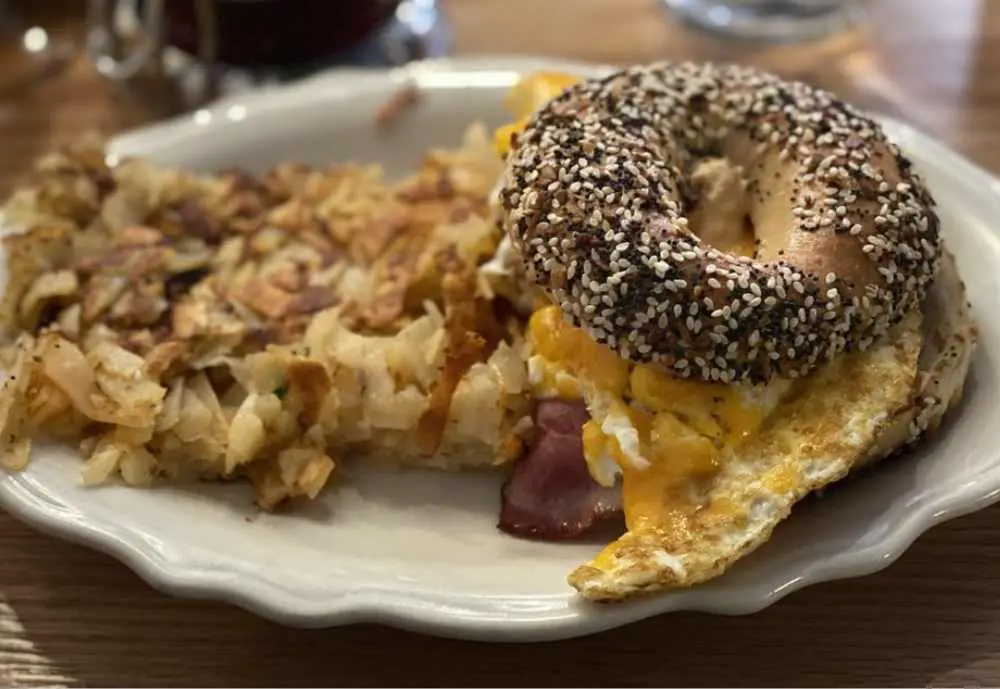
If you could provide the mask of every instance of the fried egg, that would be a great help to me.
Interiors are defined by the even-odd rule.
[[[570,575],[570,583],[588,599],[616,600],[644,590],[689,586],[713,578],[768,539],[776,525],[789,515],[792,505],[810,492],[842,478],[851,468],[865,460],[883,432],[910,407],[922,340],[919,314],[914,314],[879,347],[842,357],[793,386],[788,386],[770,411],[762,408],[754,430],[715,453],[711,465],[698,463],[698,445],[680,446],[675,433],[671,447],[678,454],[655,456],[648,471],[623,473],[623,498],[628,532]]]

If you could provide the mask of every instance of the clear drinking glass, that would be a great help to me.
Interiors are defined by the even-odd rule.
[[[845,30],[858,23],[863,14],[863,0],[662,0],[682,20],[697,27],[734,38],[780,42],[790,42],[820,38]]]

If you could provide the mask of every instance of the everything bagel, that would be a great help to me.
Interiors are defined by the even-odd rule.
[[[527,274],[575,324],[630,361],[668,366],[676,376],[723,382],[765,382],[777,376],[801,376],[843,351],[863,350],[920,305],[937,271],[941,251],[938,222],[931,197],[897,147],[887,140],[879,125],[827,93],[745,67],[663,63],[631,68],[574,85],[536,112],[512,143],[500,196],[504,227],[521,256]],[[698,173],[706,163],[723,161],[740,182],[725,194],[729,215],[721,216],[724,225],[752,224],[754,241],[748,256],[714,244],[712,208],[706,206]]]

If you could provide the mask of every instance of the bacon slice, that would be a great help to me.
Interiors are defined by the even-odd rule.
[[[498,528],[511,535],[546,540],[562,540],[579,536],[602,521],[621,516],[622,510],[620,489],[601,487],[590,476],[583,455],[582,426],[590,418],[583,403],[560,400],[546,400],[539,403],[536,410],[536,438],[527,452],[515,465],[512,474],[502,488],[502,505]]]

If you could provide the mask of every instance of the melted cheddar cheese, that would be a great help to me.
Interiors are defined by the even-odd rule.
[[[699,481],[709,480],[718,470],[727,453],[757,430],[780,396],[746,386],[716,384],[674,378],[650,365],[633,365],[564,319],[558,307],[547,304],[536,309],[529,320],[527,338],[533,352],[528,367],[535,396],[584,400],[592,419],[583,427],[584,456],[593,479],[608,487],[621,479],[626,526],[631,530],[649,527],[673,530],[682,529],[693,506],[691,495]],[[495,146],[501,155],[508,153],[512,137],[518,133],[532,113],[577,80],[572,76],[541,72],[524,79],[511,91],[506,104],[519,119],[495,132]],[[741,243],[735,250],[747,248]]]

